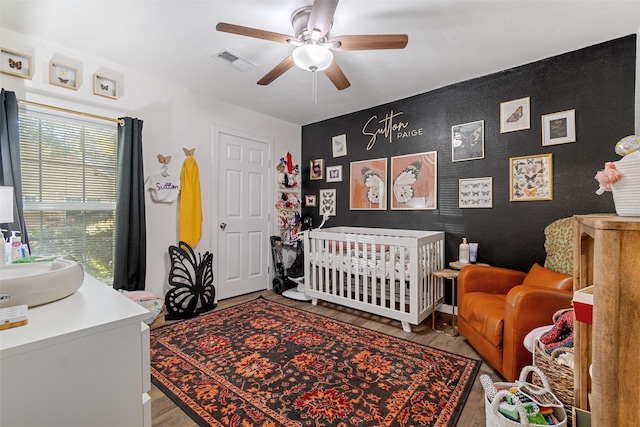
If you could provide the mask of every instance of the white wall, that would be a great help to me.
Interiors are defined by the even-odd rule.
[[[2,47],[33,55],[34,74],[32,81],[0,73],[0,87],[17,93],[17,98],[109,117],[132,116],[144,121],[143,130],[144,176],[161,172],[156,154],[172,155],[169,173],[179,176],[184,155],[182,148],[194,148],[200,172],[203,216],[202,239],[196,247],[196,252],[212,251],[216,263],[216,245],[211,242],[212,227],[217,224],[216,201],[212,201],[210,196],[215,185],[211,178],[216,174],[216,162],[212,158],[213,129],[218,127],[231,129],[273,141],[273,167],[274,175],[272,190],[273,198],[276,194],[275,163],[289,150],[297,164],[301,157],[301,127],[296,125],[199,95],[128,68],[123,64],[108,63],[98,57],[52,45],[44,40],[22,35],[0,27],[0,38]],[[164,295],[168,287],[167,281],[170,265],[167,252],[168,246],[178,244],[178,202],[167,205],[153,203],[147,193],[146,200],[147,236],[147,266],[146,289],[158,295]],[[81,86],[77,91],[50,85],[48,68],[50,59],[63,57],[70,66],[76,61],[80,68]],[[93,95],[93,74],[104,67],[122,77],[121,96],[116,100]],[[272,212],[271,232],[276,233],[275,208]]]

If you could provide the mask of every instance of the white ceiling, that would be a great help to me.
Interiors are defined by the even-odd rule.
[[[334,52],[335,58],[351,83],[349,88],[339,92],[324,75],[318,75],[318,104],[312,101],[312,73],[294,67],[268,86],[256,85],[259,79],[292,52],[294,46],[218,32],[214,28],[219,21],[292,35],[290,13],[313,0],[286,0],[132,1],[0,0],[0,25],[16,32],[36,36],[53,43],[135,69],[213,97],[299,125],[307,124],[385,103],[626,35],[638,33],[640,26],[640,0],[492,0],[340,0],[330,35],[405,33],[410,37],[407,47],[401,50]],[[226,48],[255,63],[257,67],[242,73],[211,56]]]

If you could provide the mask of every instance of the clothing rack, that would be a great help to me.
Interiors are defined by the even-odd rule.
[[[69,113],[79,115],[86,117],[108,121],[115,122],[122,126],[124,125],[124,120],[94,114],[63,108],[40,103],[19,99],[18,102],[20,104],[50,109],[61,112]]]

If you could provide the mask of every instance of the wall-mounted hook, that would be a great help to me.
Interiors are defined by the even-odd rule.
[[[195,152],[195,148],[190,149],[183,148],[183,150],[186,156],[193,156]]]

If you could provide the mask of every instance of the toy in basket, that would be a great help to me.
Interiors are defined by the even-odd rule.
[[[480,377],[481,382],[485,391],[485,410],[487,427],[497,427],[531,425],[551,425],[567,427],[567,417],[563,405],[552,392],[546,376],[537,368],[533,366],[527,366],[522,369],[519,379],[512,383],[506,382],[492,382],[489,376],[485,374]],[[543,388],[526,381],[527,377],[530,372],[537,374],[542,381]]]

